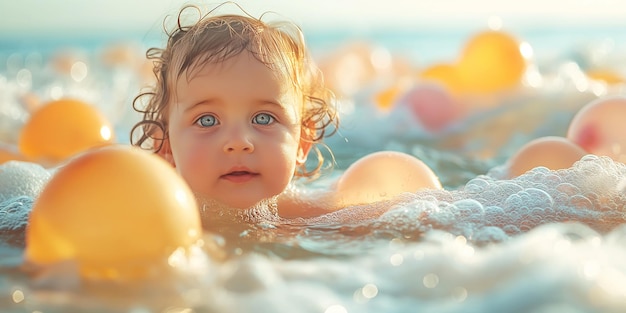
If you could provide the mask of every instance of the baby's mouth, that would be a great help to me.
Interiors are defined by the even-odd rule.
[[[230,181],[239,183],[248,181],[249,180],[258,176],[260,175],[257,173],[252,172],[248,171],[232,171],[221,176],[221,178],[225,179]]]
[[[251,175],[255,175],[257,174],[247,171],[232,171],[234,172],[230,172],[222,176],[238,176]]]

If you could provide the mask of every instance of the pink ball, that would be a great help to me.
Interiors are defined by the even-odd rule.
[[[507,163],[509,178],[517,177],[534,168],[539,166],[543,166],[551,170],[565,169],[570,167],[588,153],[583,149],[571,141],[565,138],[556,136],[547,136],[534,139],[524,145],[514,154],[510,158]]]
[[[425,189],[443,189],[438,176],[425,163],[411,155],[405,153],[393,151],[379,151],[363,157],[349,166],[337,182],[336,189],[342,207],[359,204],[369,203],[391,199],[405,192],[415,192]]]
[[[588,152],[595,155],[611,157],[613,160],[626,163],[626,97],[619,96],[600,98],[591,102],[578,111],[570,123],[567,134],[567,138],[580,146]]]
[[[439,131],[446,127],[460,116],[460,107],[454,98],[445,88],[438,84],[430,83],[423,83],[413,87],[405,94],[404,101],[415,117],[423,126],[427,131]]]

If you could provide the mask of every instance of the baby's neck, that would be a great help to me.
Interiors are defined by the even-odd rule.
[[[205,228],[213,228],[211,226],[223,225],[224,226],[236,224],[257,224],[267,222],[274,222],[278,220],[277,196],[262,200],[248,209],[234,208],[215,200],[197,196],[200,209],[202,223]]]

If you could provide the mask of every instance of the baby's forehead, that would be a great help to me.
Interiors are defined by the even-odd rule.
[[[172,87],[176,88],[182,83],[187,84],[196,78],[208,75],[220,75],[234,66],[234,62],[238,62],[242,55],[248,55],[251,62],[257,62],[267,68],[272,80],[276,81],[283,87],[285,92],[295,92],[300,88],[296,88],[296,81],[293,75],[295,69],[289,68],[289,64],[282,63],[282,58],[277,58],[270,60],[261,58],[258,53],[245,50],[237,54],[234,54],[227,57],[217,57],[208,52],[203,55],[199,55],[194,59],[190,59],[186,60],[187,66],[180,66],[176,72],[170,74]]]
[[[273,99],[290,106],[302,106],[302,96],[300,89],[295,86],[294,81],[288,74],[288,72],[259,60],[252,53],[245,51],[237,55],[218,61],[205,59],[199,59],[177,75],[171,82],[171,88],[175,99],[179,100],[186,97],[190,93],[206,95],[224,90],[231,90],[230,86],[234,86],[233,91],[240,87],[241,92],[248,92],[262,98]]]

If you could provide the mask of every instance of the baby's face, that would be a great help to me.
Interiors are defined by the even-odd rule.
[[[248,208],[263,200],[279,194],[286,188],[293,176],[296,166],[296,160],[304,154],[300,146],[300,113],[294,97],[267,67],[246,51],[220,64],[208,64],[188,78],[184,72],[178,82],[175,99],[171,105],[168,114],[169,143],[174,165],[196,194],[234,208]]]

